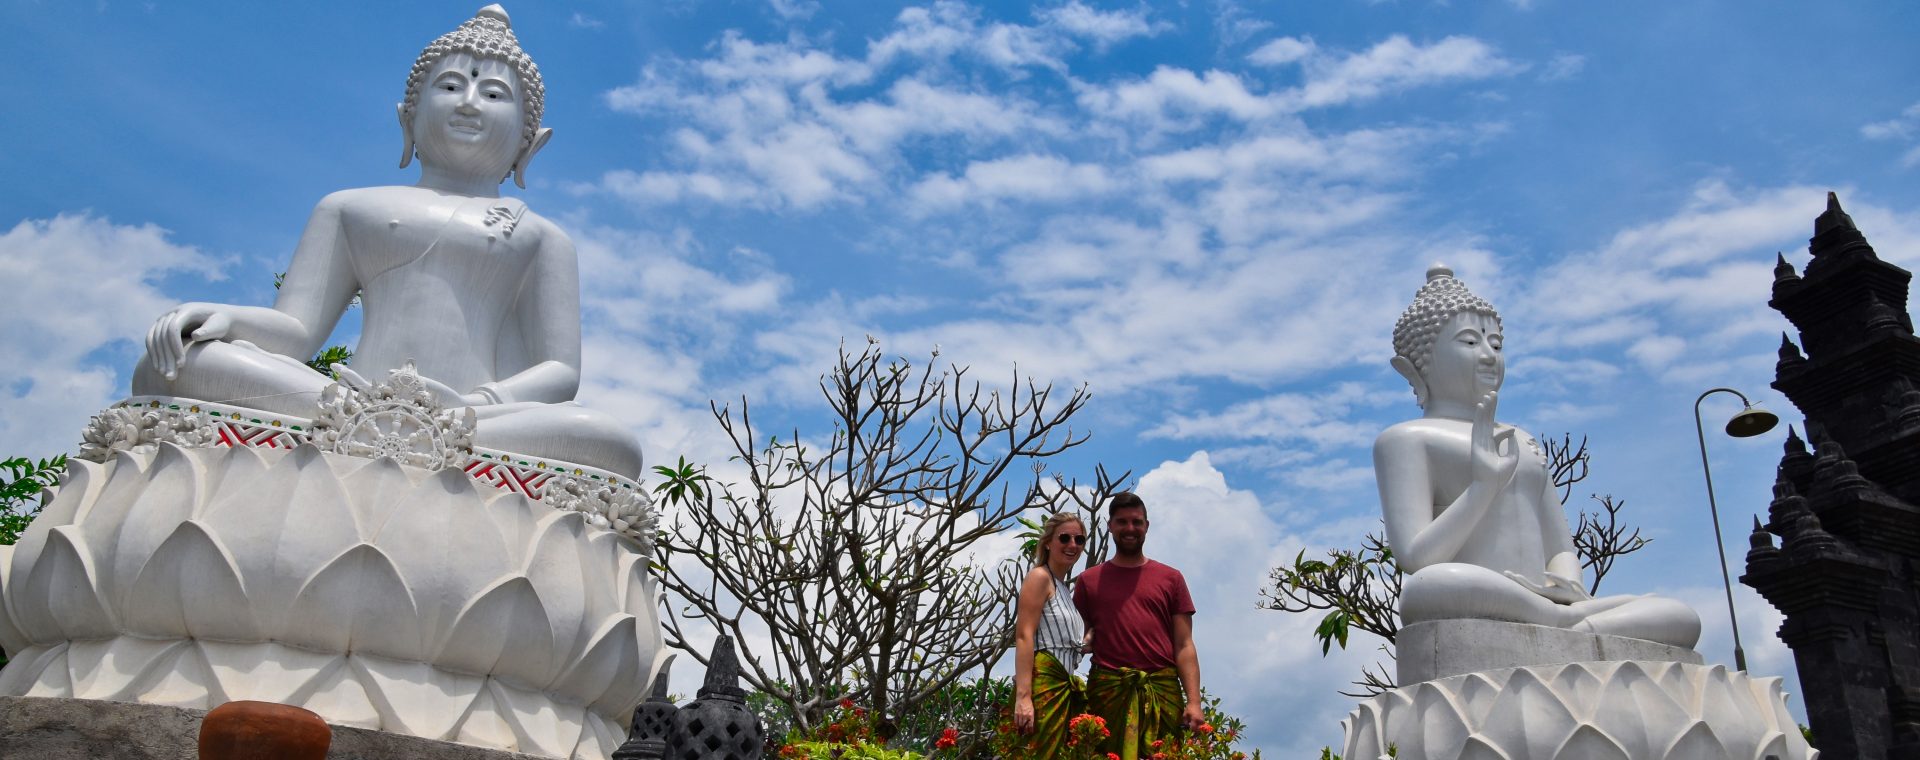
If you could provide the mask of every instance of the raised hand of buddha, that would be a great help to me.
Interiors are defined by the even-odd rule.
[[[1512,480],[1519,460],[1517,446],[1514,441],[1514,428],[1500,429],[1494,419],[1498,396],[1498,391],[1490,391],[1483,395],[1475,407],[1470,435],[1473,484],[1483,489],[1489,494],[1496,494],[1504,490]]]

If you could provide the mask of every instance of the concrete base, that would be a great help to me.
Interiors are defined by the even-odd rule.
[[[1402,686],[1469,673],[1492,671],[1507,668],[1543,666],[1580,662],[1620,661],[1667,662],[1700,665],[1705,661],[1696,651],[1640,639],[1586,633],[1542,626],[1489,620],[1461,619],[1417,623],[1401,627],[1396,638],[1397,682]]]
[[[0,760],[196,760],[200,724],[206,711],[144,704],[63,698],[0,697]],[[365,729],[334,725],[328,760],[542,760],[535,756]]]

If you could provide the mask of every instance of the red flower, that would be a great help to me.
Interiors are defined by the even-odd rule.
[[[839,706],[844,709],[852,709],[855,707],[855,703],[849,698],[844,698],[840,701]]]
[[[948,727],[943,732],[934,745],[937,749],[947,749],[957,746],[957,730],[952,727]]]
[[[1198,731],[1204,733],[1210,733],[1214,731],[1214,727],[1209,723],[1203,722],[1197,728]]]
[[[1164,752],[1156,752],[1151,755],[1151,760],[1166,760],[1167,756]]]
[[[1121,760],[1120,756],[1116,753],[1109,752],[1106,756],[1108,760]]]

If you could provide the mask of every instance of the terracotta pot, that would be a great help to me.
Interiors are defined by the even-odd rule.
[[[252,701],[234,701],[216,707],[203,719],[199,740],[199,760],[324,760],[331,742],[331,729],[316,713],[300,708],[281,704]]]

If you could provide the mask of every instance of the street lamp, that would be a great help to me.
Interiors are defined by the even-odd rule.
[[[1744,406],[1743,410],[1737,413],[1726,423],[1725,430],[1729,436],[1740,438],[1753,437],[1771,430],[1778,422],[1778,417],[1770,412],[1757,408],[1740,392],[1731,388],[1717,387],[1704,392],[1697,398],[1695,406],[1696,428],[1712,518],[1716,545],[1718,551],[1734,644],[1734,657],[1737,670],[1744,672],[1747,668],[1740,640],[1720,524],[1718,517],[1700,413],[1700,404],[1707,396],[1717,392],[1731,393],[1740,399]]]

